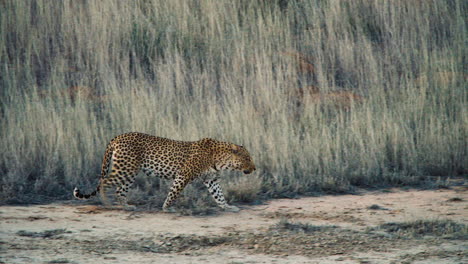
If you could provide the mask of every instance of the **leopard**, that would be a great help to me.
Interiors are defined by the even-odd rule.
[[[175,212],[171,207],[186,186],[191,182],[197,179],[201,179],[218,206],[227,211],[238,212],[239,208],[227,203],[219,183],[219,172],[226,170],[240,171],[246,174],[254,172],[256,167],[250,154],[244,146],[209,138],[204,138],[197,141],[188,141],[174,140],[138,132],[129,132],[114,137],[107,145],[101,167],[101,173],[98,185],[93,192],[88,194],[82,193],[76,186],[73,191],[74,198],[85,200],[100,194],[101,201],[105,207],[110,207],[105,192],[115,187],[115,196],[118,203],[124,208],[130,210],[136,210],[135,205],[129,205],[127,201],[127,192],[134,182],[137,174],[141,171],[148,177],[159,177],[173,181],[162,208],[164,212]]]

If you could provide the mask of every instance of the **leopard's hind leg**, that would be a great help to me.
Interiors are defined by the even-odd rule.
[[[124,208],[128,210],[133,210],[137,208],[133,205],[129,205],[127,201],[127,195],[129,188],[133,183],[136,175],[137,175],[138,171],[136,172],[125,179],[129,179],[125,183],[121,183],[121,185],[120,186],[116,188],[116,192],[115,192],[117,200],[118,200],[119,204],[123,206]]]
[[[102,204],[103,202],[104,207],[110,207],[111,205],[108,200],[106,195],[106,191],[111,187],[115,186],[115,183],[113,179],[107,178],[106,179],[102,179],[101,181],[99,191]]]
[[[121,206],[125,207],[125,209],[133,209],[136,207],[128,205],[126,196],[129,188],[134,182],[135,178],[139,171],[139,165],[137,161],[130,159],[125,159],[125,157],[121,159],[114,159],[109,175],[101,181],[101,185],[100,192],[102,202],[105,206],[109,206],[106,195],[106,190],[112,187],[116,187],[115,192],[117,200]]]
[[[176,176],[173,182],[169,192],[163,205],[163,211],[168,212],[172,212],[175,211],[169,207],[173,204],[173,203],[179,196],[182,191],[189,182],[190,177],[184,176],[183,174],[179,174],[181,175]]]

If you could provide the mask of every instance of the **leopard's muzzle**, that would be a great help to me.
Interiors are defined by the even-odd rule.
[[[256,170],[256,168],[254,167],[252,168],[246,169],[242,172],[244,172],[244,174],[249,174]]]

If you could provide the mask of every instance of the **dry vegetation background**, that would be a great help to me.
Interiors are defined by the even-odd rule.
[[[0,203],[37,202],[53,199],[70,199],[73,186],[93,189],[98,180],[99,168],[107,142],[118,133],[137,131],[182,140],[197,140],[203,137],[211,137],[244,145],[250,150],[259,169],[254,175],[227,174],[222,181],[230,200],[250,202],[262,197],[274,197],[325,191],[339,192],[352,190],[353,186],[378,186],[384,184],[415,184],[430,176],[467,175],[467,37],[466,18],[468,3],[462,0],[386,1],[359,0],[355,1],[322,0],[232,1],[207,0],[193,1],[0,1]],[[167,182],[139,177],[131,197],[134,202],[160,208],[167,191]],[[196,185],[189,187],[179,204],[207,203],[211,199]]]

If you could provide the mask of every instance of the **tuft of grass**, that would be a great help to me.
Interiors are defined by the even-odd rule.
[[[448,198],[447,202],[461,202],[465,200],[459,197],[454,197],[449,199]]]
[[[464,240],[468,239],[468,226],[462,223],[458,223],[451,220],[419,220],[415,221],[396,223],[387,223],[379,226],[378,228],[385,230],[386,232],[393,233],[399,236],[403,237],[420,238],[426,236],[434,236],[446,239],[459,239]]]
[[[67,233],[71,233],[71,231],[67,231],[66,229],[55,229],[51,230],[46,230],[42,232],[36,232],[21,230],[16,233],[19,236],[31,237],[36,238],[55,238],[60,235]]]
[[[367,209],[372,210],[388,210],[388,209],[376,204],[374,204],[372,205],[367,207]]]
[[[228,181],[224,189],[226,194],[226,198],[229,202],[233,202],[250,203],[255,202],[258,198],[262,185],[262,181],[261,177],[255,175],[251,175],[247,176],[242,175],[232,180]]]
[[[58,259],[53,260],[46,262],[48,263],[52,263],[50,264],[55,263],[76,263],[73,261],[69,260],[65,258],[60,258]]]
[[[292,222],[285,218],[280,220],[277,224],[269,228],[273,230],[284,231],[299,232],[306,233],[321,232],[334,229],[338,228],[335,226],[319,226],[297,222]]]

